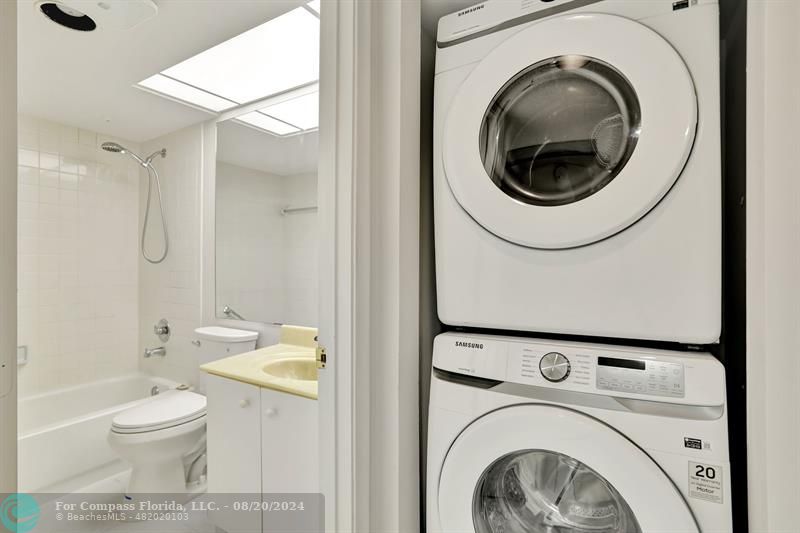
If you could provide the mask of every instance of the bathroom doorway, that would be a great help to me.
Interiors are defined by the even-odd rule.
[[[5,362],[14,370],[19,421],[17,490],[28,493],[89,491],[126,497],[132,459],[109,444],[109,434],[135,434],[138,427],[120,425],[121,415],[161,416],[160,399],[202,393],[195,346],[213,343],[196,336],[203,325],[252,330],[259,334],[258,348],[282,342],[281,324],[320,329],[319,338],[335,338],[325,327],[319,292],[335,293],[320,286],[331,281],[332,258],[319,249],[324,219],[335,220],[337,205],[317,200],[319,152],[326,142],[318,104],[326,83],[319,71],[320,26],[326,9],[337,10],[335,2],[292,0],[241,3],[236,10],[225,10],[226,1],[166,3],[132,21],[114,18],[67,0],[50,9],[22,1],[2,14],[18,19],[20,114],[16,125],[18,260],[18,356]],[[248,155],[235,140],[225,146],[228,166],[264,174],[228,173],[230,186],[221,192],[223,213],[208,211],[205,176],[220,164],[207,147],[232,129],[252,140]],[[199,448],[185,466],[187,481],[200,486],[208,471]],[[84,16],[97,22],[95,29],[70,27]],[[225,238],[209,243],[210,219]],[[207,29],[199,33],[182,22],[190,18]],[[228,68],[225,79],[203,74]],[[336,18],[332,17],[327,33],[336,35]],[[203,55],[216,62],[212,68],[203,67]],[[333,394],[332,381],[322,394]],[[256,188],[241,187],[249,179]],[[228,129],[219,121],[230,117]],[[154,2],[136,2],[150,8]]]

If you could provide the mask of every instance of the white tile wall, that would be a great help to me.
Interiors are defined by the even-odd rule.
[[[138,338],[137,252],[139,167],[127,157],[102,151],[98,144],[106,139],[92,132],[23,116],[19,120],[18,267],[18,344],[28,346],[29,362],[18,370],[20,396],[24,396],[56,388],[128,373],[137,370]],[[133,149],[139,149],[134,143],[117,140]]]
[[[217,164],[216,217],[216,237],[217,313],[227,304],[249,320],[268,323],[275,322],[313,326],[317,325],[317,251],[319,244],[317,232],[317,216],[315,212],[300,212],[280,214],[283,207],[307,207],[316,205],[316,175],[279,176],[220,162]]]
[[[140,312],[139,340],[141,350],[163,345],[153,333],[153,326],[162,317],[168,319],[172,328],[172,338],[164,345],[167,349],[167,356],[163,358],[141,359],[141,368],[148,373],[191,384],[196,382],[198,362],[191,342],[194,329],[202,325],[201,264],[201,190],[203,135],[202,125],[195,125],[145,143],[141,151],[146,155],[162,148],[167,148],[167,158],[156,158],[154,165],[160,174],[170,238],[170,250],[165,262],[153,265],[139,258],[139,290]],[[152,200],[150,227],[146,244],[150,256],[159,257],[162,247],[161,220],[155,193]],[[147,184],[143,179],[139,190],[141,206],[145,205]],[[145,214],[142,207],[140,218]]]

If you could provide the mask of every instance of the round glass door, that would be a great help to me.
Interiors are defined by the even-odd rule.
[[[636,145],[641,127],[641,111],[637,96],[630,83],[614,68],[602,61],[584,56],[572,55],[552,58],[535,64],[515,76],[495,96],[484,117],[480,134],[480,155],[487,173],[494,183],[509,196],[524,203],[539,206],[559,206],[579,201],[599,191],[617,176],[630,158]]]
[[[476,487],[473,504],[473,521],[477,533],[548,533],[556,531],[607,533],[641,533],[641,528],[627,502],[602,476],[581,462],[563,454],[545,450],[526,450],[507,454],[484,471]]]
[[[673,482],[645,452],[616,430],[592,417],[572,409],[544,404],[517,404],[492,411],[470,423],[455,439],[449,447],[436,482],[436,507],[431,528],[437,531],[489,533],[635,533],[662,531],[698,532],[697,524],[685,500]]]
[[[526,247],[545,249],[566,249],[593,244],[623,231],[648,214],[675,185],[691,153],[698,121],[697,99],[693,82],[682,58],[664,38],[639,22],[605,13],[556,16],[524,27],[487,52],[457,87],[446,84],[449,74],[442,73],[436,119],[441,121],[441,168],[454,199],[480,226],[504,240]]]

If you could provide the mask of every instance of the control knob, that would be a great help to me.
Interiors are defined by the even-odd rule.
[[[545,379],[551,382],[560,382],[566,379],[570,373],[571,367],[568,359],[563,354],[556,352],[550,352],[543,356],[539,363],[539,368],[541,373]]]

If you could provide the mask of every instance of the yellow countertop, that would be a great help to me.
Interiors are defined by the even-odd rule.
[[[290,358],[304,358],[315,359],[317,330],[313,328],[307,328],[294,326],[282,326],[279,344],[236,355],[201,365],[200,369],[211,374],[316,400],[318,396],[318,380],[304,380],[280,377],[264,372],[264,366],[273,361]]]

